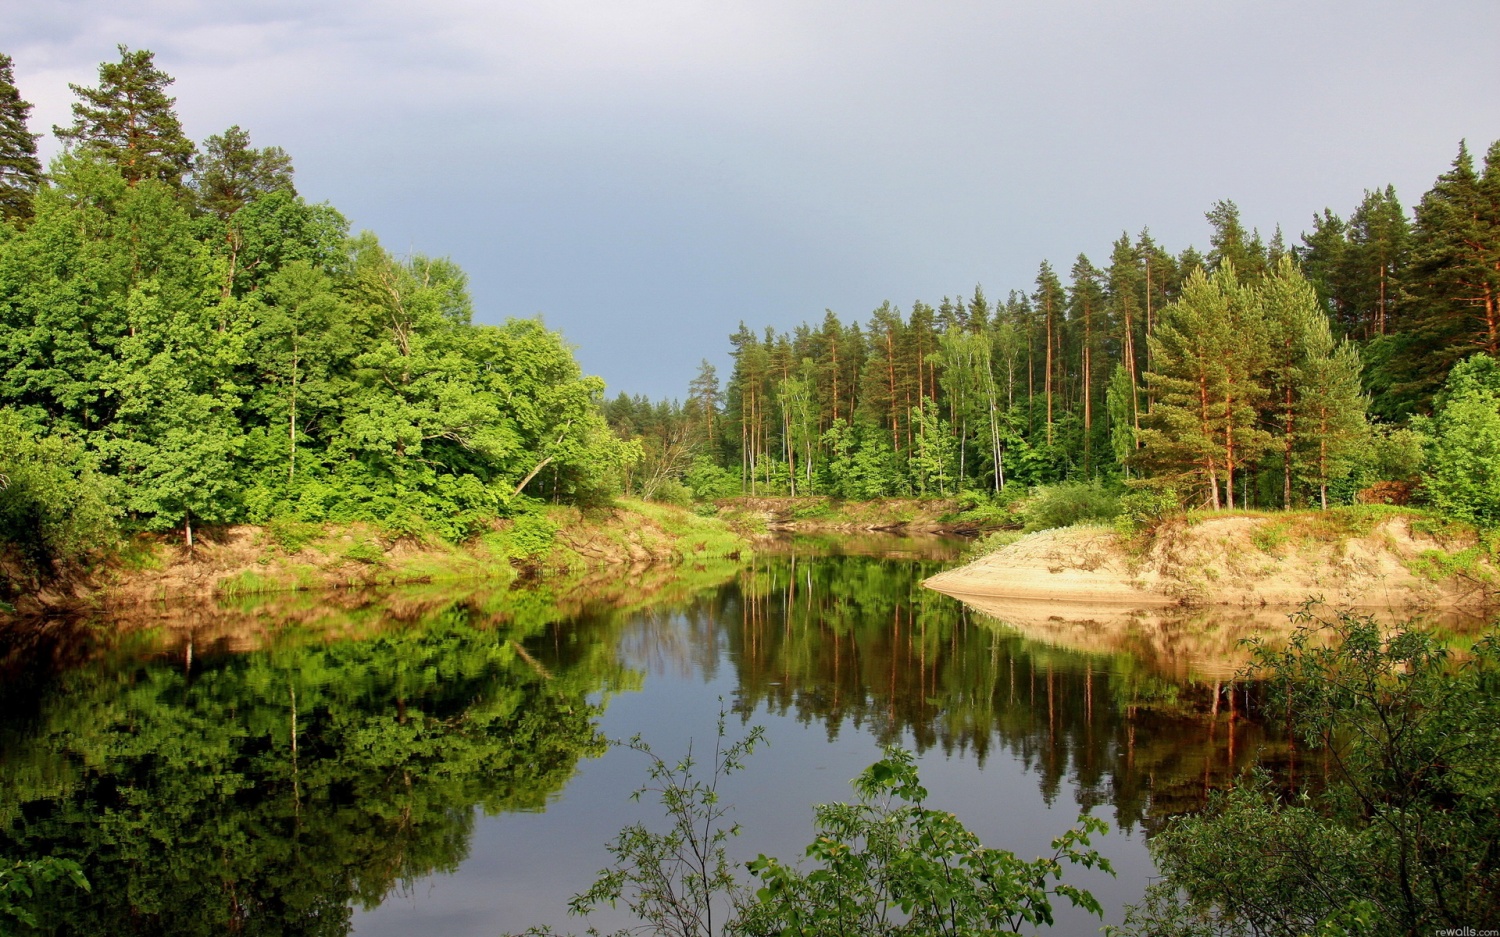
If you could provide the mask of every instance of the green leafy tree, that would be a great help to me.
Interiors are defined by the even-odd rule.
[[[624,902],[642,925],[615,933],[614,937],[640,932],[683,937],[802,935],[819,937],[1021,933],[1053,923],[1053,901],[1061,898],[1102,917],[1102,907],[1089,892],[1062,880],[1065,864],[1113,872],[1108,861],[1091,848],[1090,838],[1107,830],[1105,822],[1083,815],[1076,827],[1053,841],[1054,855],[1025,862],[1009,851],[986,847],[951,813],[929,808],[911,753],[891,746],[853,782],[859,802],[815,807],[816,838],[806,852],[818,865],[811,871],[762,855],[747,866],[762,885],[753,893],[735,874],[726,845],[741,829],[726,819],[732,808],[719,800],[719,781],[743,769],[746,758],[763,739],[759,727],[737,742],[726,744],[722,712],[710,778],[700,778],[692,751],[678,763],[667,763],[637,737],[627,744],[651,757],[650,781],[634,795],[655,794],[672,824],[662,833],[637,823],[625,828],[607,848],[616,862],[601,872],[592,888],[572,899],[571,911],[585,915],[600,905]],[[554,932],[535,928],[527,934],[543,937]]]
[[[1437,407],[1432,419],[1416,421],[1416,428],[1429,439],[1422,491],[1432,504],[1443,512],[1488,527],[1500,526],[1500,362],[1482,353],[1456,365],[1437,401]]]
[[[10,56],[0,53],[0,220],[13,222],[28,219],[32,216],[32,201],[43,180],[42,167],[37,157],[36,136],[28,130],[28,121],[33,105],[22,99],[14,82],[13,63]]]
[[[927,408],[914,407],[910,416],[915,436],[915,443],[909,458],[910,469],[915,478],[918,492],[925,496],[934,487],[940,496],[946,496],[956,484],[959,442],[955,437],[949,424],[939,416],[936,404],[930,404]]]
[[[1083,815],[1075,828],[1053,841],[1054,854],[1027,862],[1009,851],[986,847],[952,813],[928,808],[911,753],[892,747],[853,782],[859,802],[815,807],[816,838],[806,851],[817,867],[810,871],[761,855],[749,867],[762,883],[755,903],[744,908],[738,930],[747,935],[797,934],[836,937],[841,935],[1018,934],[1053,923],[1052,902],[1060,898],[1102,917],[1102,907],[1089,892],[1061,880],[1064,864],[1112,871],[1108,861],[1091,848],[1090,837],[1108,829],[1103,821]]]
[[[53,127],[54,134],[66,143],[89,147],[118,165],[122,176],[132,185],[146,179],[156,179],[178,187],[192,166],[196,148],[183,132],[174,108],[176,100],[165,93],[174,80],[155,66],[153,53],[144,49],[132,52],[123,44],[118,47],[120,62],[100,64],[98,88],[68,85],[79,100],[72,105],[74,123],[70,128]]]

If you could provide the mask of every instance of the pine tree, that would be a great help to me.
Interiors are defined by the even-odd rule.
[[[1265,335],[1259,300],[1254,291],[1240,284],[1232,263],[1223,263],[1210,279],[1199,270],[1189,277],[1178,300],[1164,310],[1161,325],[1151,340],[1153,370],[1146,375],[1158,401],[1140,437],[1143,448],[1137,464],[1159,473],[1169,473],[1201,494],[1210,507],[1234,507],[1235,472],[1252,463],[1269,442],[1269,435],[1257,426],[1258,406],[1266,392],[1257,379],[1265,360]]]
[[[1336,214],[1326,207],[1322,213],[1313,215],[1313,231],[1302,235],[1303,244],[1295,252],[1309,281],[1313,286],[1324,310],[1342,329],[1343,334],[1348,335],[1353,329],[1351,318],[1351,299],[1347,294],[1345,273],[1349,248],[1346,223]]]
[[[1107,298],[1118,333],[1120,363],[1126,375],[1128,408],[1127,417],[1133,432],[1139,429],[1140,402],[1138,390],[1139,381],[1138,332],[1144,320],[1140,303],[1143,283],[1142,268],[1139,257],[1127,234],[1122,234],[1112,247],[1111,264],[1107,273]]]
[[[1271,423],[1276,427],[1283,468],[1283,507],[1291,509],[1293,501],[1294,464],[1302,439],[1316,430],[1302,422],[1309,337],[1317,329],[1329,333],[1328,319],[1318,308],[1316,292],[1290,258],[1283,258],[1262,285],[1262,303],[1268,339],[1267,389],[1270,393]]]
[[[1301,476],[1317,488],[1321,507],[1327,510],[1329,484],[1348,476],[1369,440],[1365,398],[1361,386],[1362,364],[1357,346],[1347,340],[1335,341],[1325,317],[1315,316],[1310,320],[1306,343],[1306,361],[1301,370],[1301,397],[1299,418],[1308,430],[1298,439]]]
[[[712,452],[717,443],[717,426],[721,393],[720,384],[716,368],[706,359],[702,359],[698,373],[689,385],[689,405],[698,424],[700,437]]]
[[[0,220],[14,221],[30,219],[33,209],[33,198],[42,181],[42,169],[37,156],[36,140],[38,135],[28,132],[27,123],[33,106],[22,99],[14,82],[12,58],[0,52]]]
[[[1348,255],[1346,263],[1353,293],[1352,300],[1364,324],[1363,333],[1366,337],[1386,334],[1394,319],[1410,250],[1410,225],[1391,185],[1382,190],[1367,191],[1361,204],[1350,217],[1348,228]]]
[[[1258,278],[1265,270],[1265,253],[1257,234],[1247,234],[1241,222],[1237,205],[1231,200],[1219,200],[1205,215],[1214,229],[1210,237],[1211,250],[1208,256],[1208,266],[1215,272],[1228,262],[1241,277],[1252,280]]]
[[[1042,261],[1036,280],[1036,289],[1032,301],[1036,317],[1044,332],[1045,359],[1043,379],[1043,391],[1046,402],[1046,440],[1049,447],[1054,441],[1054,396],[1059,323],[1064,310],[1065,294],[1061,283],[1048,262]]]
[[[290,157],[280,147],[251,148],[249,133],[234,125],[221,135],[211,136],[205,141],[204,152],[197,165],[194,181],[202,206],[226,221],[249,202],[260,196],[276,191],[284,191],[296,195],[292,180],[294,172]]]
[[[174,109],[175,99],[167,96],[165,90],[175,80],[154,66],[154,54],[146,50],[131,51],[123,44],[118,47],[121,59],[118,63],[102,63],[99,68],[99,85],[96,89],[70,84],[70,88],[79,99],[71,105],[75,123],[69,128],[54,126],[53,133],[66,143],[88,146],[119,165],[121,173],[131,186],[145,179],[158,179],[178,187],[192,167],[196,146],[185,136]]]
[[[1418,319],[1415,330],[1429,349],[1416,380],[1428,400],[1455,362],[1477,351],[1500,357],[1500,140],[1490,147],[1483,173],[1476,172],[1472,157],[1463,144],[1451,170],[1440,177],[1418,205],[1412,249],[1411,278]]]
[[[1069,312],[1078,334],[1080,389],[1083,426],[1083,457],[1084,475],[1092,477],[1094,471],[1093,454],[1095,382],[1096,362],[1102,351],[1102,342],[1106,332],[1103,319],[1105,301],[1100,272],[1085,255],[1079,254],[1071,271],[1071,287],[1069,291]]]

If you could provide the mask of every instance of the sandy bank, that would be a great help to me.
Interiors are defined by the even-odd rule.
[[[1104,528],[1065,528],[1034,533],[969,564],[928,578],[927,587],[954,596],[1131,608],[1219,606],[1291,609],[1313,597],[1336,607],[1414,611],[1488,607],[1495,603],[1497,572],[1469,532],[1451,531],[1409,515],[1306,514],[1214,517],[1190,525],[1180,522],[1163,525],[1152,537],[1133,539]]]

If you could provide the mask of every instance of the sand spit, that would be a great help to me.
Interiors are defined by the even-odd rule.
[[[987,556],[927,579],[927,587],[954,596],[1142,609],[1176,606],[1291,609],[1313,598],[1331,607],[1419,612],[1486,608],[1495,605],[1499,576],[1471,533],[1428,532],[1418,517],[1396,514],[1361,526],[1335,516],[1291,515],[1215,517],[1189,524],[1180,521],[1164,524],[1152,536],[1126,537],[1109,528],[1070,527],[1033,533]]]

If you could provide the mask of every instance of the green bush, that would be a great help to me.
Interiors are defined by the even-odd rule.
[[[1428,436],[1426,470],[1422,476],[1424,496],[1436,509],[1483,527],[1500,527],[1500,364],[1485,355],[1477,355],[1455,366],[1430,420],[1413,420],[1414,425]]]
[[[295,554],[312,541],[317,538],[322,530],[318,525],[287,517],[277,517],[268,522],[266,530],[271,539],[288,554]]]
[[[367,540],[362,540],[355,543],[342,553],[345,558],[370,565],[382,565],[385,560],[385,551],[377,544]]]
[[[1331,766],[1326,789],[1288,799],[1263,776],[1212,797],[1204,813],[1174,819],[1149,845],[1163,879],[1149,889],[1143,905],[1129,910],[1122,935],[1366,935],[1374,937],[1463,931],[1468,924],[1500,920],[1500,809],[1500,633],[1486,634],[1459,660],[1436,637],[1413,626],[1387,631],[1370,618],[1344,613],[1326,624],[1306,617],[1283,651],[1256,649],[1257,670],[1267,675],[1271,719],[1286,719],[1310,754]]]
[[[740,493],[740,478],[737,474],[715,464],[711,458],[699,455],[685,474],[684,481],[691,490],[694,500],[707,501],[734,496]]]
[[[657,502],[685,508],[691,506],[693,499],[693,491],[686,485],[674,479],[669,478],[662,481],[657,487],[652,499]]]
[[[91,553],[114,543],[117,539],[115,498],[118,484],[96,471],[93,457],[78,444],[66,437],[34,435],[13,411],[0,411],[0,550],[23,582],[11,582],[0,572],[0,588],[11,590],[54,578],[66,566],[86,562]]]
[[[0,867],[0,925],[8,920],[25,925],[29,928],[37,927],[38,922],[32,908],[37,897],[37,886],[66,880],[75,887],[87,892],[93,889],[75,860],[46,857],[37,860],[17,861]],[[9,928],[0,927],[0,932],[13,933]]]
[[[1125,533],[1152,529],[1164,519],[1182,511],[1180,495],[1174,487],[1158,485],[1141,485],[1133,488],[1119,498],[1116,525]]]
[[[1089,522],[1110,522],[1120,513],[1119,496],[1098,481],[1084,482],[1067,482],[1035,488],[1021,507],[1021,513],[1027,532]]]
[[[513,518],[507,534],[508,552],[512,558],[527,560],[533,559],[549,551],[553,545],[558,525],[543,514],[537,513],[523,513]]]

